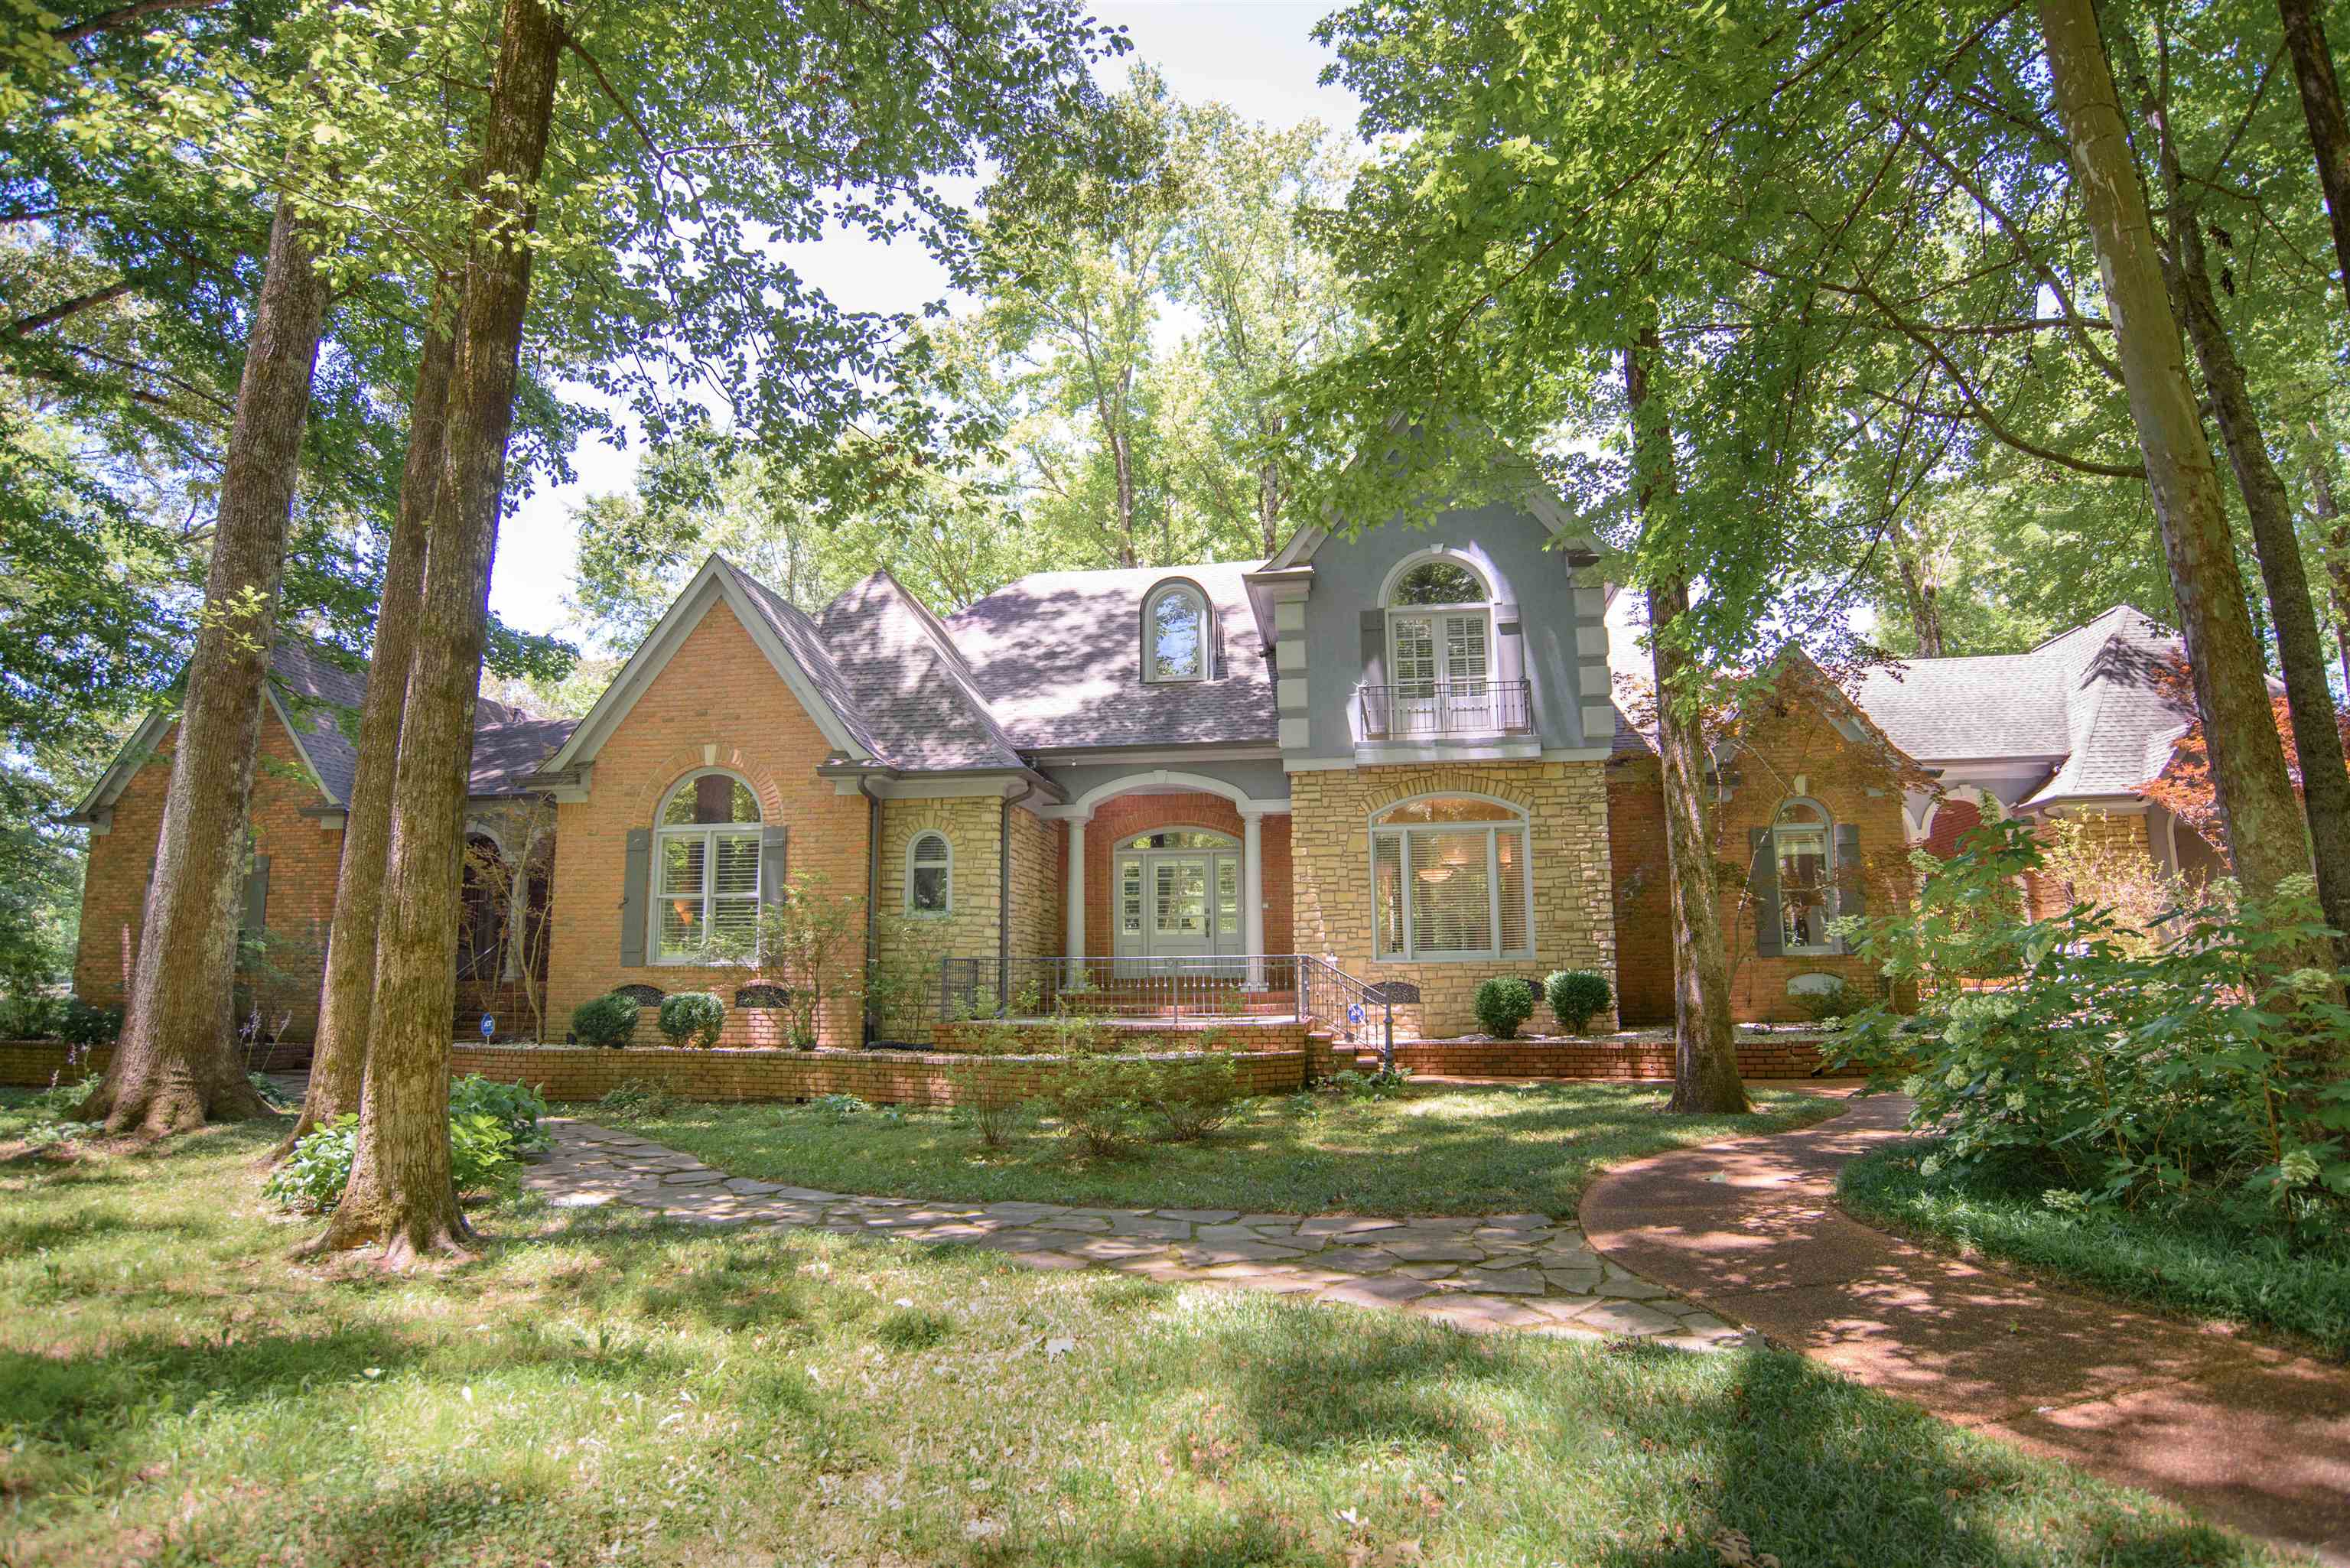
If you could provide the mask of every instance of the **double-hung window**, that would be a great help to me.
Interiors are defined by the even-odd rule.
[[[1794,802],[1782,808],[1771,834],[1778,891],[1782,951],[1788,954],[1835,952],[1838,945],[1827,927],[1836,911],[1830,827],[1825,811],[1809,802]]]
[[[690,776],[674,788],[663,805],[655,831],[655,961],[706,961],[715,952],[739,951],[756,939],[761,878],[762,819],[754,794],[745,783],[729,773],[707,772]]]
[[[1371,836],[1376,952],[1379,958],[1409,960],[1530,957],[1533,951],[1528,827],[1525,814],[1499,801],[1465,796],[1426,798],[1402,803],[1373,817]]]

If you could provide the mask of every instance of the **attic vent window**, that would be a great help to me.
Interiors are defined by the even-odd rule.
[[[1183,682],[1207,679],[1211,644],[1209,610],[1202,594],[1190,585],[1179,584],[1159,588],[1146,599],[1143,630],[1145,679],[1152,682]]]

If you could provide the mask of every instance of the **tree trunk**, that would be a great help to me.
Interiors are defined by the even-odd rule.
[[[169,784],[121,1039],[99,1090],[78,1113],[113,1130],[166,1134],[198,1127],[209,1118],[244,1119],[266,1109],[246,1078],[230,1020],[249,796],[255,765],[289,519],[328,296],[289,198],[279,198],[225,453],[203,618],[189,662]]]
[[[2279,0],[2279,8],[2326,204],[2345,299],[2350,302],[2350,129],[2332,57],[2318,13],[2311,0]]]
[[[376,1004],[352,1173],[318,1249],[384,1243],[386,1261],[396,1265],[430,1253],[460,1251],[469,1232],[453,1192],[447,1119],[450,1048],[461,894],[463,822],[507,441],[511,431],[519,345],[530,290],[532,250],[520,240],[532,229],[564,32],[559,16],[543,0],[505,0],[498,60],[484,121],[482,192],[449,388],[445,447],[394,785],[391,835],[377,950]]]
[[[2037,0],[2054,89],[2115,327],[2115,339],[2171,579],[2231,859],[2248,894],[2269,898],[2284,879],[2310,869],[2307,839],[2275,726],[2214,465],[2187,375],[2178,324],[2170,310],[2160,262],[2091,0]]]
[[[1729,1003],[1729,971],[1720,916],[1720,898],[1704,803],[1705,746],[1700,717],[1679,697],[1688,656],[1667,635],[1673,622],[1690,608],[1688,580],[1677,577],[1651,585],[1648,596],[1675,960],[1676,1018],[1676,1083],[1668,1110],[1683,1113],[1742,1113],[1752,1108],[1737,1066]],[[1647,357],[1657,351],[1657,334],[1650,328],[1625,356],[1626,382],[1634,431],[1637,493],[1646,529],[1655,529],[1674,489],[1670,428],[1646,409],[1649,393]]]
[[[2350,692],[2350,527],[2342,523],[2333,491],[2331,466],[2324,452],[2321,433],[2313,423],[2307,431],[2309,440],[2304,451],[2303,466],[2312,498],[2312,508],[2326,541],[2325,561],[2334,619],[2338,651],[2345,681],[2345,692]]]
[[[1890,542],[1892,554],[1918,642],[1917,658],[1936,659],[1945,656],[1945,639],[1939,601],[1939,589],[1924,559],[1922,547],[1897,521]]]
[[[279,1149],[280,1158],[312,1129],[359,1109],[374,1000],[379,909],[385,876],[402,711],[415,647],[427,548],[444,451],[446,401],[454,351],[453,336],[436,289],[415,378],[401,488],[389,545],[359,733],[357,766],[347,813],[318,1026],[306,1100],[297,1124]]]
[[[1281,549],[1280,524],[1283,500],[1280,469],[1277,460],[1269,452],[1261,459],[1259,473],[1259,510],[1263,554],[1268,560]],[[1279,441],[1284,422],[1279,416],[1270,416],[1265,422],[1268,447]]]
[[[2298,761],[2320,906],[2336,933],[2350,934],[2350,777],[2328,679],[2321,632],[2294,522],[2293,501],[2272,462],[2242,369],[2216,302],[2204,244],[2167,121],[2167,107],[2154,100],[2151,86],[2142,81],[2168,202],[2168,282],[2183,318],[2246,509],[2275,631]]]

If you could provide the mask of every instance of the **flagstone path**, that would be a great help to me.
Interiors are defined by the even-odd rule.
[[[1510,1328],[1575,1337],[1645,1339],[1700,1351],[1749,1343],[1742,1330],[1595,1253],[1576,1227],[1539,1214],[1395,1219],[1179,1209],[1147,1210],[1014,1202],[973,1204],[847,1195],[732,1176],[676,1150],[591,1122],[547,1118],[554,1147],[546,1161],[525,1168],[523,1184],[558,1208],[626,1207],[691,1222],[818,1230],[839,1234],[983,1247],[1043,1270],[1111,1269],[1165,1282],[1245,1288],[1331,1303],[1399,1309],[1473,1331]]]

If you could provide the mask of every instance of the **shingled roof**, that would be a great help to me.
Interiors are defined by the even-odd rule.
[[[318,648],[289,639],[278,643],[272,656],[273,688],[305,757],[308,760],[329,803],[347,807],[357,769],[355,733],[368,680],[365,661],[351,665]],[[575,720],[536,716],[486,698],[477,702],[475,736],[469,776],[469,794],[479,798],[532,794],[522,783],[571,732]]]

